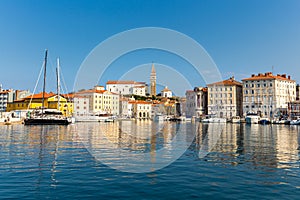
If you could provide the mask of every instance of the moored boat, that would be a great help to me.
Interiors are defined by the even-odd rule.
[[[246,117],[245,118],[246,123],[249,124],[258,124],[260,119],[259,115],[258,115],[255,113],[247,113]]]
[[[259,122],[257,123],[265,125],[267,124],[271,124],[271,123],[270,119],[266,118],[260,118]]]
[[[24,120],[24,124],[27,125],[67,125],[73,122],[74,121],[72,117],[65,117],[59,109],[49,109],[45,108],[45,98],[46,78],[46,73],[47,57],[47,53],[48,51],[46,49],[45,53],[44,66],[44,76],[43,87],[42,100],[42,104],[41,108],[36,109],[32,111],[28,111],[26,118]],[[58,103],[57,108],[59,108],[60,98],[59,87],[60,89],[59,80],[59,60],[57,60],[57,93]]]
[[[231,118],[231,122],[234,123],[241,123],[241,118],[238,116],[234,116]]]

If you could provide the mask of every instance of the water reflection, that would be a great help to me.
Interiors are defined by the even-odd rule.
[[[134,167],[139,167],[144,166],[143,160],[147,160],[149,163],[146,168],[154,170],[160,166],[164,166],[170,164],[165,161],[179,158],[193,140],[195,145],[191,145],[190,151],[206,153],[204,160],[233,165],[246,164],[252,168],[299,168],[299,161],[300,127],[296,126],[272,125],[271,126],[236,124],[226,124],[220,125],[212,124],[190,123],[182,124],[169,122],[161,124],[152,123],[151,121],[124,121],[117,123],[85,123],[68,126],[24,126],[20,125],[0,127],[0,148],[1,152],[0,157],[1,161],[0,166],[2,170],[7,171],[12,170],[20,172],[28,170],[38,171],[39,175],[39,179],[37,179],[37,186],[41,182],[45,175],[42,173],[48,173],[47,175],[52,181],[51,185],[55,186],[57,182],[56,174],[58,166],[68,162],[68,158],[61,159],[62,156],[72,149],[87,148],[92,154],[96,154],[96,159],[104,160],[107,165],[114,162],[122,168],[126,168],[126,165],[131,162]]]
[[[238,124],[226,124],[224,129],[219,136],[218,141],[214,145],[210,153],[207,157],[207,159],[215,162],[228,163],[234,165],[249,163],[251,164],[253,168],[261,167],[278,168],[299,168],[299,127],[276,125],[264,126],[256,124],[252,125]],[[200,128],[197,134],[196,140],[199,150],[204,143],[204,139],[214,137],[216,134],[211,127],[221,127],[217,124],[210,124],[204,125],[203,123],[201,130]]]
[[[193,141],[195,130],[191,124],[166,122],[164,123],[155,123],[151,121],[122,121],[115,123],[89,124],[77,124],[79,134],[82,141],[90,152],[96,159],[113,168],[124,171],[140,173],[141,172],[147,172],[157,170],[170,164],[181,156]],[[87,128],[93,127],[95,128],[92,130]]]

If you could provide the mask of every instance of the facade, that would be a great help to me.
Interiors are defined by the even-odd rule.
[[[151,117],[152,104],[151,102],[141,101],[131,101],[127,104],[131,105],[132,109],[132,116],[137,119],[150,119]]]
[[[136,86],[132,87],[132,94],[135,95],[142,96],[146,96],[146,85],[142,86]]]
[[[86,90],[78,92],[77,95],[84,96],[89,98],[89,112],[93,114],[102,113],[106,113],[115,115],[119,115],[119,95],[115,93],[110,92],[106,90],[97,90],[103,88],[96,88],[98,87],[97,85],[94,89]]]
[[[132,117],[132,111],[131,104],[129,107],[129,98],[123,98],[125,97],[121,98],[120,97],[119,106],[119,114],[121,117],[128,118]]]
[[[153,63],[152,66],[150,77],[150,96],[156,96],[156,73],[155,68]]]
[[[11,102],[13,102],[14,98],[14,90],[8,89],[10,90],[2,90],[1,88],[0,95],[0,112],[4,112],[7,111],[7,104]]]
[[[171,98],[172,96],[172,91],[169,89],[168,89],[167,85],[161,92],[161,96],[164,97]]]
[[[19,100],[16,100],[7,104],[7,110],[8,112],[16,110],[21,110],[34,109],[41,108],[42,106],[42,98],[43,94],[42,92],[37,94],[31,95]],[[60,103],[59,104],[59,109],[65,116],[69,116],[72,115],[73,111],[73,104],[71,100],[60,95],[59,99]],[[44,96],[44,106],[45,108],[54,109],[58,109],[58,97],[56,94],[52,93],[45,93]]]
[[[296,84],[294,80],[291,80],[291,77],[285,74],[279,75],[281,74],[274,75],[270,72],[266,73],[260,73],[257,75],[253,74],[250,78],[243,79],[243,105],[244,115],[248,112],[252,112],[257,113],[263,117],[268,117],[270,118],[277,117],[277,115],[288,114],[288,103],[296,100]]]
[[[186,109],[185,114],[186,112],[186,117],[190,118],[191,117],[195,116],[196,117],[200,117],[208,114],[207,107],[207,88],[199,87],[195,87],[194,90],[190,90],[186,91]]]
[[[106,86],[107,91],[108,91],[112,93],[123,95],[132,95],[134,94],[142,96],[146,96],[146,83],[144,82],[139,82],[128,80],[130,81],[122,80],[114,81],[116,80],[109,80],[111,81],[107,81]]]
[[[74,115],[77,116],[86,116],[90,114],[89,107],[89,97],[82,96],[78,95],[75,95],[73,99],[74,105]]]
[[[243,113],[242,108],[242,100],[243,102],[242,93],[242,83],[239,82],[234,79],[234,77],[230,77],[229,79],[222,81],[210,84],[207,85],[208,89],[208,114],[211,115],[216,115],[217,117],[226,118],[230,118],[234,116],[242,116]]]
[[[299,90],[300,88],[299,84],[297,84],[296,89],[296,99],[297,101],[300,100],[300,94]]]
[[[289,110],[288,113],[291,117],[291,119],[298,119],[296,118],[300,117],[300,102],[298,99],[297,101],[289,102],[288,105]]]

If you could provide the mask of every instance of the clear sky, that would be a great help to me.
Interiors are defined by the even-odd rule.
[[[120,32],[135,28],[146,27],[161,27],[176,30],[191,37],[203,46],[215,62],[224,78],[234,75],[239,80],[249,76],[253,73],[272,71],[274,65],[274,73],[289,73],[299,84],[300,75],[300,0],[294,0],[201,0],[156,0],[100,0],[96,1],[44,0],[0,0],[0,82],[4,88],[25,89],[33,90],[43,60],[45,48],[49,49],[49,66],[54,68],[49,70],[49,74],[54,74],[55,60],[60,56],[63,75],[68,89],[72,90],[76,74],[81,64],[90,51],[107,38]],[[163,52],[151,51],[137,52],[135,56],[122,57],[115,65],[131,67],[153,62],[173,67],[180,62],[180,67],[185,68],[184,63]],[[112,70],[100,84],[104,85],[105,79],[119,79],[122,75]],[[202,85],[203,81],[193,78],[191,71],[192,86]],[[183,88],[173,92],[184,95],[184,90],[192,88]],[[178,81],[167,87],[179,88],[180,82]],[[55,83],[48,83],[48,90],[54,90]],[[139,75],[135,80],[150,82]],[[50,75],[48,82],[54,82],[54,75]],[[149,63],[149,71],[144,72],[150,74],[151,66]]]

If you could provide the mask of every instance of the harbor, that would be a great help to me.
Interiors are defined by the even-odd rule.
[[[26,126],[22,125],[0,126],[0,161],[1,179],[0,188],[5,197],[10,199],[19,198],[25,199],[48,198],[57,198],[61,199],[74,197],[81,198],[119,198],[134,199],[146,197],[159,198],[162,194],[175,199],[203,198],[254,199],[260,197],[271,198],[276,197],[282,199],[296,199],[300,195],[299,174],[299,164],[300,126],[293,126],[275,125],[271,126],[239,124],[222,124],[223,130],[217,142],[213,145],[215,135],[213,131],[216,124],[187,123],[187,130],[192,130],[192,126],[200,125],[195,133],[186,133],[195,138],[190,146],[180,158],[165,168],[147,173],[127,173],[114,169],[102,163],[116,162],[121,165],[115,167],[125,167],[120,163],[126,160],[111,160],[115,156],[114,151],[110,151],[110,144],[120,148],[138,152],[149,152],[151,156],[150,162],[154,165],[159,163],[157,150],[164,147],[171,152],[178,148],[171,140],[174,136],[172,131],[177,122],[166,122],[160,134],[150,136],[149,133],[141,132],[139,139],[132,139],[129,134],[133,122],[127,121],[123,123],[108,123],[100,125],[96,123],[78,123],[67,126]],[[204,158],[199,158],[200,149],[205,146],[211,151]],[[94,153],[100,150],[108,155],[98,160]],[[141,121],[139,132],[152,124]],[[138,167],[140,162],[135,162],[131,167]],[[106,140],[99,139],[105,135]],[[87,137],[81,137],[84,132]],[[164,157],[168,158],[168,152]],[[109,140],[109,144],[104,142]],[[127,159],[135,159],[131,157]],[[79,131],[90,130],[83,132]]]

